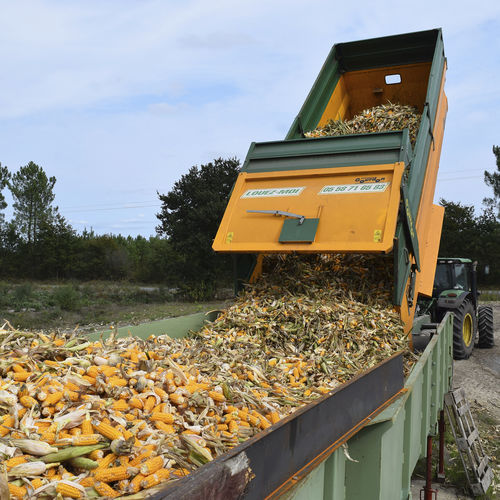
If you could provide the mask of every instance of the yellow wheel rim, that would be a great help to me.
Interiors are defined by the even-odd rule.
[[[471,344],[473,335],[473,326],[472,317],[469,313],[464,317],[463,324],[463,339],[466,346],[468,346]]]

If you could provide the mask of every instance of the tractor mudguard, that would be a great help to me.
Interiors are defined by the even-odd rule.
[[[437,301],[437,308],[441,310],[446,310],[455,309],[459,307],[469,296],[470,292],[465,291],[461,290],[448,290],[442,292],[439,297]],[[456,296],[450,296],[450,294],[456,294]]]

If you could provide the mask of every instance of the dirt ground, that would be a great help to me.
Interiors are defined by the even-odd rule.
[[[500,499],[500,453],[498,453],[500,440],[500,302],[488,302],[493,308],[494,314],[495,336],[495,345],[493,349],[475,349],[468,360],[454,361],[454,388],[464,387],[476,424],[478,425],[481,439],[486,452],[490,457],[490,464],[496,477],[492,495],[485,498]],[[435,483],[432,485],[438,492],[437,499],[444,500],[469,499],[473,497],[467,495],[462,485],[455,487],[448,485],[444,487]],[[419,498],[419,491],[423,486],[424,480],[414,480],[412,490],[412,498]],[[450,453],[448,452],[447,457],[450,461]]]

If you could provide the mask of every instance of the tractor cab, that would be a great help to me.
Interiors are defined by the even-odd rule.
[[[477,304],[477,291],[475,275],[475,267],[470,259],[458,258],[440,258],[437,262],[433,291],[433,297],[445,296],[451,298],[457,297],[463,293],[470,293],[473,303]]]

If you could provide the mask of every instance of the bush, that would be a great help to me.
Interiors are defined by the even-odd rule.
[[[0,306],[4,306],[8,305],[9,301],[9,286],[6,282],[2,281],[0,281]]]
[[[78,309],[80,305],[80,294],[73,285],[66,285],[57,288],[53,295],[53,298],[56,304],[63,310],[70,311]]]
[[[16,305],[20,306],[24,305],[32,298],[33,294],[33,287],[31,283],[24,283],[24,284],[16,286],[14,290],[14,300]]]

